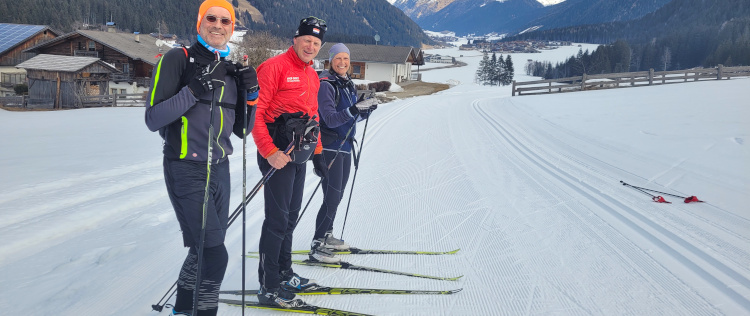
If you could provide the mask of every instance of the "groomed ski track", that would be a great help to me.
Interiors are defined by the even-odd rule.
[[[748,196],[747,169],[731,173],[731,164],[712,166],[702,161],[713,152],[744,145],[747,132],[724,142],[708,139],[686,145],[680,138],[695,133],[668,126],[692,113],[666,117],[688,102],[712,104],[727,117],[744,117],[741,122],[748,122],[746,99],[736,93],[747,89],[748,79],[538,96],[509,97],[503,88],[482,87],[463,79],[462,83],[438,94],[395,101],[379,107],[370,120],[343,239],[360,248],[440,251],[462,248],[453,255],[341,255],[344,260],[354,264],[430,275],[465,275],[455,282],[295,265],[295,271],[326,286],[434,290],[464,288],[454,295],[333,295],[301,297],[313,305],[378,315],[750,315],[750,216],[736,196]],[[0,125],[22,134],[44,127],[61,132],[20,141],[44,145],[24,153],[9,152],[1,163],[4,171],[28,156],[25,173],[8,172],[0,198],[0,309],[9,315],[169,315],[149,310],[174,281],[186,253],[163,185],[159,136],[146,130],[141,107],[33,113],[0,113]],[[231,257],[222,289],[241,289],[240,218],[230,227],[226,242]],[[666,197],[674,204],[655,204],[647,196],[619,184],[620,180],[669,192],[697,196],[708,203],[684,204],[679,199]],[[308,247],[322,195],[318,192],[295,232],[294,249]],[[248,251],[256,251],[262,217],[262,194],[248,205]],[[241,201],[241,140],[235,139],[232,157],[232,210]],[[255,162],[255,146],[248,140],[248,188],[261,177]],[[248,289],[257,288],[257,260],[247,259]],[[663,129],[626,128],[640,116]],[[648,142],[669,138],[675,147],[655,152]],[[319,180],[309,171],[303,207]],[[648,103],[651,95],[669,94],[675,104]],[[340,236],[348,190],[335,223],[334,234]],[[221,305],[219,315],[241,315],[240,307]],[[616,136],[633,131],[643,142],[626,142]],[[276,311],[246,310],[250,315],[284,315]],[[76,118],[91,125],[83,127],[65,123]],[[24,178],[39,179],[36,173],[46,173],[43,181],[25,182]],[[361,139],[365,122],[359,123],[357,139]],[[49,116],[60,123],[41,125]],[[16,140],[3,140],[13,149]],[[715,95],[731,96],[717,102]]]

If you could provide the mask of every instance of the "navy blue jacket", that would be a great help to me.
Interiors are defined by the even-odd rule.
[[[318,94],[318,108],[321,130],[321,140],[324,150],[336,151],[351,127],[348,139],[341,148],[341,152],[351,153],[352,145],[352,141],[356,132],[356,128],[353,116],[348,109],[357,102],[357,91],[355,86],[349,77],[343,78],[330,71],[323,71],[320,76],[321,82]],[[370,113],[360,115],[358,121],[366,119]],[[337,104],[335,104],[337,90],[340,96]]]

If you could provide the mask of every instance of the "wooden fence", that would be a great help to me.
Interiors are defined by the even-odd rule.
[[[116,94],[110,95],[88,96],[81,96],[80,98],[82,107],[132,107],[145,106],[147,98],[147,93],[140,93],[138,94]]]
[[[108,95],[86,96],[78,96],[74,105],[65,106],[65,108],[78,108],[101,107],[137,107],[146,105],[147,93],[139,93],[137,94],[120,94]],[[40,98],[25,96],[17,96],[15,97],[0,97],[0,105],[6,107],[10,107],[28,109],[54,109],[55,100],[48,98]]]
[[[25,108],[26,101],[24,96],[14,96],[10,97],[0,97],[0,105],[6,107],[21,108]]]
[[[652,68],[648,71],[591,75],[584,74],[583,76],[521,82],[513,81],[512,96],[521,95],[543,94],[604,89],[644,86],[704,80],[715,80],[728,79],[732,77],[750,77],[750,67],[725,67],[720,65],[715,68],[702,68],[683,70],[655,72]]]

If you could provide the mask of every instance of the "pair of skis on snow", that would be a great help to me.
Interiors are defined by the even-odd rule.
[[[390,294],[407,295],[411,294],[432,295],[444,295],[457,293],[463,289],[447,290],[443,291],[419,290],[379,289],[355,288],[342,288],[317,286],[295,294],[300,295],[329,295],[352,294]],[[291,260],[296,264],[315,266],[376,272],[432,279],[455,281],[462,277],[439,277],[361,266],[342,261],[338,263],[325,263],[306,260]],[[252,308],[322,315],[368,316],[364,314],[310,305],[292,308],[284,308],[262,305],[256,302],[245,302],[244,307]],[[399,254],[432,255],[454,254],[461,249],[442,252],[420,251],[382,250],[363,249],[351,247],[347,250],[332,250],[337,254]],[[258,291],[221,291],[220,294],[243,295],[256,295]],[[242,306],[242,300],[220,299],[220,302],[231,305]],[[307,254],[305,249],[291,252],[295,254]],[[247,257],[257,258],[257,253],[252,253]]]

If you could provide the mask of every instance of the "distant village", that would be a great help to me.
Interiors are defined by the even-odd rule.
[[[547,50],[554,49],[561,46],[568,46],[572,45],[572,42],[560,41],[538,41],[530,40],[505,42],[495,41],[491,41],[483,39],[476,39],[474,40],[469,40],[467,44],[464,44],[459,47],[459,50],[476,50],[491,53],[539,53],[543,50]]]
[[[459,38],[452,32],[444,31],[442,32],[427,32],[429,37],[439,42],[448,43],[466,40],[466,43],[459,46],[459,50],[470,51],[478,51],[492,53],[539,53],[543,50],[547,50],[554,49],[561,46],[570,46],[573,42],[561,41],[544,41],[528,40],[520,41],[500,42],[505,37],[504,34],[491,33],[483,36],[475,36],[472,34],[464,38]],[[435,59],[435,61],[427,60],[427,56],[425,56],[425,61],[430,62],[446,62],[445,60]]]

